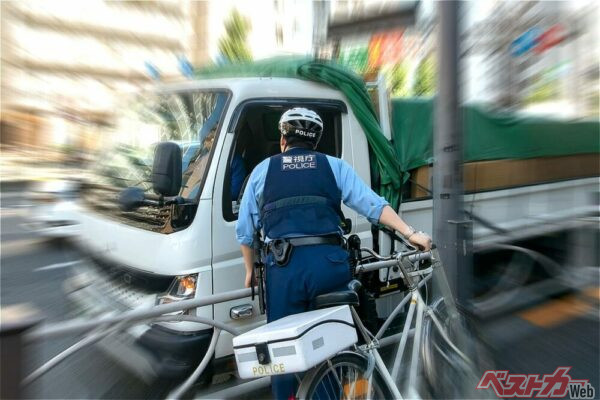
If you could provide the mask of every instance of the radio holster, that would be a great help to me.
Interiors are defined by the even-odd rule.
[[[283,266],[287,264],[290,258],[293,248],[293,246],[288,239],[277,239],[269,243],[269,249],[273,256],[275,263],[279,266]]]

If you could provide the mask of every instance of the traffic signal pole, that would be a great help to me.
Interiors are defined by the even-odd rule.
[[[437,95],[435,106],[433,187],[433,235],[454,296],[459,304],[464,306],[471,297],[472,266],[471,257],[471,222],[466,217],[463,207],[463,133],[460,110],[459,45],[459,1],[441,1],[437,3],[438,9],[438,55],[437,68],[438,72]]]

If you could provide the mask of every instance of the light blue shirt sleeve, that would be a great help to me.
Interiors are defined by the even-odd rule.
[[[255,231],[261,228],[259,213],[259,202],[262,197],[265,179],[267,174],[269,163],[269,157],[257,165],[252,172],[247,184],[241,200],[236,227],[236,236],[239,243],[248,246],[252,246]]]
[[[383,197],[379,196],[369,187],[362,180],[348,163],[335,157],[327,156],[338,187],[341,193],[343,203],[355,211],[364,216],[373,224],[378,223],[383,209],[388,203]],[[239,243],[252,247],[255,231],[261,228],[259,209],[259,203],[262,196],[270,159],[268,158],[257,165],[252,172],[243,194],[240,206],[236,228],[236,236]]]
[[[365,183],[356,173],[352,167],[346,161],[330,156],[326,156],[329,162],[339,189],[341,191],[343,203],[358,213],[364,216],[373,224],[378,223],[384,207],[389,204],[384,198],[378,195],[369,187]]]

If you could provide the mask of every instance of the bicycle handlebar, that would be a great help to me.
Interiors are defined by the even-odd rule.
[[[415,250],[402,253],[386,258],[381,256],[371,249],[365,248],[361,248],[361,251],[366,251],[379,260],[365,265],[361,264],[356,266],[356,271],[357,273],[373,271],[394,266],[398,264],[403,257],[409,260],[407,261],[414,262],[432,259],[432,251],[420,252]]]
[[[415,254],[409,255],[407,257],[410,262],[414,262],[427,260],[431,260],[432,258],[432,254],[431,250],[426,252],[419,252]]]

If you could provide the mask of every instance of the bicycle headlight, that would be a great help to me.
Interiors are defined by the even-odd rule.
[[[189,274],[191,275],[177,276],[164,294],[158,296],[157,301],[158,305],[171,303],[178,301],[191,299],[195,297],[198,275],[199,274]],[[181,313],[180,311],[175,314]]]

